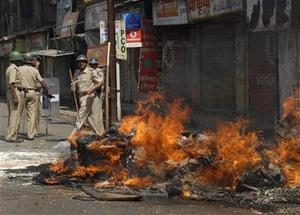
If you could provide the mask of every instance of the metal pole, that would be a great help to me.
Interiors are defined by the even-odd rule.
[[[110,112],[109,95],[110,91],[109,86],[110,74],[111,73],[107,72],[105,78],[105,128],[108,129],[109,129],[110,123],[109,121],[110,117]],[[110,66],[110,42],[108,42],[107,55],[107,60],[106,65],[107,63],[106,70],[107,71],[111,71],[109,70]]]
[[[117,120],[120,121],[121,119],[121,102],[120,87],[120,60],[116,60],[116,75],[117,91]]]
[[[111,45],[110,54],[110,65],[109,69],[110,77],[109,81],[110,87],[110,122],[114,124],[117,120],[117,97],[116,92],[117,94],[116,85],[116,60],[115,39],[115,34],[114,13],[114,0],[107,0],[107,4],[108,22],[108,39]]]

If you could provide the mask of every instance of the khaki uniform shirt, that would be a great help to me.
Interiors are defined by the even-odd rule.
[[[77,88],[77,92],[80,93],[87,91],[96,84],[102,82],[103,82],[103,75],[101,75],[101,73],[98,69],[97,71],[89,67],[87,67],[83,70],[85,71],[80,72],[80,70],[76,70],[74,76],[74,80],[75,78]]]
[[[36,89],[43,80],[43,79],[40,75],[39,71],[35,68],[33,66],[25,65],[19,68],[22,79],[22,87],[30,89]]]
[[[95,69],[96,74],[100,75],[98,76],[101,77],[102,81],[105,82],[105,74],[104,69],[98,68]],[[101,87],[101,93],[104,93],[105,85],[104,87],[104,83]]]
[[[16,65],[12,63],[7,69],[6,72],[6,84],[7,88],[9,88],[9,84],[15,83],[16,86],[21,86],[22,80],[19,69]]]

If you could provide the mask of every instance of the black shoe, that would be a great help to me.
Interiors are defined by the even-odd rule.
[[[6,142],[19,143],[23,142],[23,139],[18,138],[15,140],[6,140]]]
[[[15,141],[15,143],[19,143],[23,142],[23,139],[19,138],[18,137]]]
[[[29,137],[25,139],[32,141],[35,139],[33,138],[29,138]]]

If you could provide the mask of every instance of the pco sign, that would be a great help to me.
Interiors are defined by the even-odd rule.
[[[127,60],[127,56],[126,39],[126,34],[124,20],[118,20],[116,21],[115,22],[115,27],[116,45],[116,58],[122,60]]]

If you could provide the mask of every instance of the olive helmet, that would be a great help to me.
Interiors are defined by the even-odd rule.
[[[96,58],[92,58],[89,60],[89,64],[94,65],[96,64],[97,66],[99,64],[98,60]]]
[[[84,61],[88,62],[88,60],[86,56],[82,54],[80,55],[78,55],[76,59],[76,62],[80,61]]]
[[[25,53],[24,55],[23,53],[23,58],[24,56],[23,62],[28,63],[33,63],[33,55],[29,53]]]
[[[10,61],[14,61],[23,60],[23,55],[18,51],[12,51],[9,55],[9,59]]]

